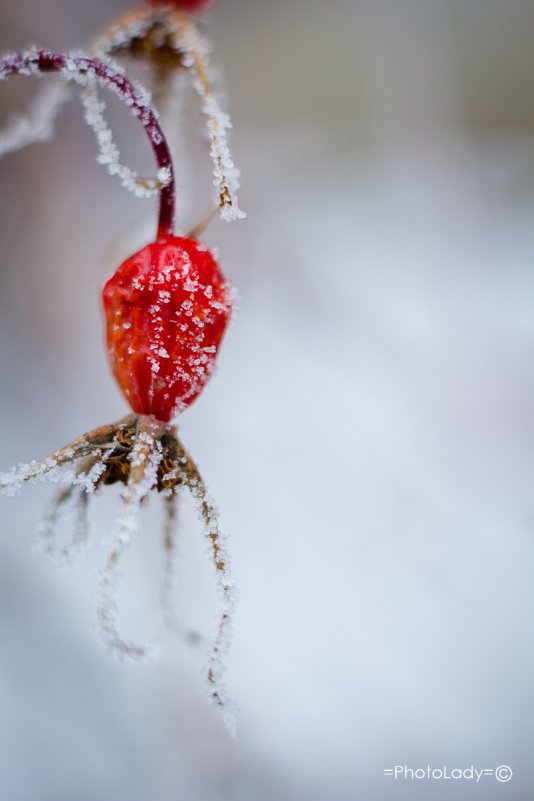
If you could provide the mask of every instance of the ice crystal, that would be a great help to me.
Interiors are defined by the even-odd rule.
[[[127,658],[137,661],[149,659],[154,653],[154,649],[149,646],[140,645],[121,639],[117,631],[115,621],[116,603],[114,599],[119,576],[118,567],[122,556],[139,529],[140,504],[156,483],[158,465],[162,458],[162,449],[156,438],[157,426],[151,421],[147,421],[134,442],[129,457],[130,470],[126,487],[122,495],[123,502],[99,585],[97,608],[97,616],[99,635],[108,651],[120,659]]]
[[[75,562],[83,553],[88,544],[90,536],[89,501],[105,469],[105,462],[113,451],[109,450],[103,454],[93,455],[81,460],[76,470],[72,473],[69,481],[63,481],[63,485],[56,495],[42,519],[39,529],[38,547],[59,567],[67,566]],[[58,544],[58,526],[61,520],[73,505],[75,513],[74,533],[70,540],[62,544]]]
[[[193,84],[202,101],[202,111],[207,117],[211,155],[214,165],[214,184],[218,190],[218,200],[220,215],[224,220],[229,221],[245,218],[246,214],[239,208],[237,193],[239,186],[239,171],[233,162],[228,143],[227,131],[232,127],[229,116],[222,111],[214,93],[209,75],[209,62],[208,58],[210,49],[205,39],[201,37],[193,21],[185,15],[175,15],[176,23],[175,38],[177,49],[183,53],[183,65],[193,71],[194,79]]]
[[[197,469],[188,456],[164,477],[167,481],[179,480],[187,484],[193,498],[199,519],[203,522],[207,549],[212,559],[216,574],[218,606],[218,623],[205,673],[212,701],[219,709],[230,734],[235,735],[236,709],[227,692],[224,682],[225,668],[223,658],[228,651],[232,634],[232,624],[237,596],[237,591],[233,581],[226,537],[220,531],[217,510]]]
[[[44,516],[39,529],[38,547],[60,568],[74,563],[83,553],[89,541],[90,531],[88,512],[89,504],[89,495],[83,487],[77,487],[73,484],[66,484],[57,494]],[[69,512],[69,505],[74,506],[75,516],[74,532],[70,540],[62,544],[57,543],[57,531],[59,522],[64,515]]]
[[[80,96],[85,112],[85,120],[95,133],[99,152],[97,159],[98,163],[106,167],[110,175],[118,177],[123,187],[132,192],[138,197],[149,197],[160,192],[161,188],[169,183],[171,176],[169,169],[162,168],[155,179],[141,177],[131,168],[121,163],[119,150],[113,138],[112,132],[106,121],[104,114],[106,106],[105,102],[99,98],[96,85],[90,83],[83,87]]]
[[[161,12],[145,10],[133,13],[129,12],[118,21],[112,25],[102,34],[98,37],[93,46],[92,50],[98,57],[119,51],[128,51],[132,42],[136,40],[143,41],[146,37],[155,20],[166,17]]]
[[[199,517],[203,523],[204,535],[216,578],[217,594],[217,623],[205,669],[205,675],[211,700],[219,710],[230,732],[235,733],[235,708],[227,693],[224,682],[224,658],[229,646],[236,595],[226,540],[219,527],[217,510],[195,464],[176,436],[175,428],[144,416],[129,416],[118,423],[101,427],[84,435],[44,460],[18,466],[0,476],[0,495],[15,495],[24,484],[44,480],[63,483],[45,515],[40,528],[40,547],[61,566],[71,563],[85,548],[89,539],[88,507],[92,496],[103,485],[124,483],[120,511],[111,539],[100,580],[97,604],[98,633],[107,650],[120,659],[143,661],[154,655],[155,648],[123,639],[118,633],[115,619],[117,610],[115,598],[121,559],[140,528],[140,510],[142,502],[155,490],[163,494],[165,505],[164,546],[165,562],[161,593],[164,618],[173,633],[180,634],[189,644],[202,641],[197,633],[185,627],[175,614],[171,604],[173,586],[177,492],[185,486],[191,494]],[[73,504],[76,517],[74,535],[65,544],[57,543],[57,528],[61,517]]]
[[[60,565],[71,563],[89,544],[89,507],[92,496],[105,485],[122,483],[120,511],[111,538],[99,584],[97,607],[98,634],[108,651],[121,659],[146,660],[154,649],[120,637],[116,623],[117,604],[115,598],[122,557],[139,530],[141,504],[155,491],[162,494],[165,502],[164,547],[165,560],[161,596],[163,615],[171,630],[193,643],[200,638],[179,621],[171,606],[174,574],[173,558],[176,548],[177,493],[182,486],[189,490],[201,520],[216,579],[218,614],[217,623],[205,671],[210,696],[232,733],[235,728],[235,711],[224,684],[224,656],[228,650],[236,593],[232,578],[226,540],[219,528],[217,511],[195,464],[176,436],[176,428],[153,417],[135,414],[117,423],[92,430],[42,461],[21,464],[0,476],[0,495],[16,495],[25,483],[48,480],[61,485],[40,526],[40,547]],[[86,120],[96,133],[100,162],[129,189],[142,197],[160,191],[159,237],[171,236],[174,230],[174,181],[171,155],[148,92],[142,86],[132,83],[110,57],[125,47],[134,50],[144,36],[155,67],[162,68],[161,59],[191,71],[208,123],[220,215],[227,220],[243,217],[237,202],[238,174],[228,149],[227,134],[230,122],[217,103],[208,76],[207,47],[188,15],[168,9],[134,14],[132,20],[120,23],[100,45],[99,60],[76,53],[65,55],[38,49],[0,59],[0,81],[12,75],[43,76],[53,72],[69,84],[81,85]],[[179,380],[184,386],[176,412],[181,411],[203,386],[213,367],[215,348],[206,345],[205,327],[211,318],[194,315],[194,303],[202,288],[194,274],[189,256],[181,266],[171,263],[162,270],[148,300],[153,317],[168,312],[172,293],[171,274],[182,281],[187,294],[173,320],[179,340],[184,331],[194,331],[184,365],[174,350],[174,337],[165,340],[156,324],[150,355],[153,391],[165,372],[166,389],[170,391]],[[97,83],[115,93],[142,124],[156,155],[158,171],[156,179],[143,179],[123,163],[104,115],[105,107],[96,90]],[[68,89],[56,87],[36,96],[26,115],[11,121],[0,136],[0,155],[52,135],[55,116],[68,95]],[[224,282],[215,297],[212,285],[203,288],[210,301],[210,314],[222,311],[228,315],[231,298],[230,286]],[[61,542],[57,532],[62,517],[74,511],[75,523],[72,536]],[[132,323],[123,320],[122,333]],[[126,342],[128,355],[133,346]]]
[[[157,66],[158,48],[171,47],[178,63],[192,73],[194,87],[202,102],[202,112],[206,115],[218,208],[221,218],[227,221],[245,218],[238,204],[239,172],[233,161],[228,142],[228,131],[231,127],[230,118],[221,108],[214,91],[210,77],[209,58],[210,48],[189,15],[168,9],[156,11],[148,10],[127,15],[98,39],[91,52],[117,69],[121,69],[109,60],[114,53],[129,54],[135,42],[145,42],[155,38],[152,57]],[[81,97],[87,123],[94,130],[99,151],[97,161],[128,190],[138,197],[149,197],[159,192],[170,180],[170,174],[161,169],[155,178],[144,178],[120,160],[120,152],[104,114],[106,105],[98,96],[94,73],[89,69],[81,77],[75,54],[61,75],[64,79],[82,84]],[[70,95],[66,89],[58,85],[45,88],[37,94],[25,115],[15,116],[0,133],[0,157],[37,141],[45,141],[53,136],[55,117]],[[134,115],[143,117],[143,107],[150,105],[150,97],[139,90],[138,101],[131,110]],[[19,74],[40,76],[38,65],[29,63],[19,70]],[[154,131],[152,136],[154,144],[158,144],[158,134]],[[160,101],[164,102],[167,92],[162,88]],[[108,86],[113,91],[117,90],[112,84]]]

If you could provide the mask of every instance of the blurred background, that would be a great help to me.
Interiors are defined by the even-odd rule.
[[[224,343],[217,377],[179,422],[181,436],[195,457],[220,507],[241,595],[226,679],[241,709],[237,740],[232,743],[204,694],[202,655],[169,641],[159,662],[147,667],[114,664],[93,637],[96,582],[119,499],[112,490],[95,505],[95,544],[80,565],[59,574],[32,546],[36,523],[53,488],[41,484],[0,505],[0,801],[444,801],[448,800],[524,801],[534,795],[533,726],[534,424],[534,4],[529,0],[269,0],[222,0],[205,19],[234,121],[233,155],[243,174],[241,200],[248,220],[229,225],[215,220],[204,234],[241,294],[241,310]],[[121,417],[127,410],[106,366],[98,289],[123,258],[152,237],[156,203],[134,199],[95,164],[95,144],[76,99],[63,110],[54,142],[36,145],[1,161],[0,270],[0,467],[46,455],[84,431]],[[52,48],[82,47],[128,7],[125,0],[1,0],[0,43],[4,51],[35,43]],[[153,499],[142,533],[127,556],[119,596],[119,625],[128,638],[164,636],[158,604],[162,557],[159,499]],[[210,208],[210,167],[195,98],[188,96],[173,139],[179,164],[180,224],[185,230]],[[177,606],[194,625],[209,631],[214,609],[213,582],[196,521],[186,501],[183,507]],[[515,772],[508,785],[487,777],[479,781],[396,780],[382,772],[391,767],[495,768],[505,763]],[[125,161],[151,174],[153,165],[141,130],[111,98],[109,111]],[[25,105],[39,85],[18,78],[1,87],[2,120]]]

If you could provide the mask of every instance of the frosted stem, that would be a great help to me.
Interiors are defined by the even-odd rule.
[[[49,508],[44,515],[38,533],[38,543],[40,550],[48,556],[55,562],[61,561],[60,556],[63,550],[58,548],[55,541],[57,527],[65,508],[73,496],[74,488],[72,484],[68,484],[59,491],[51,503]]]
[[[157,441],[158,425],[147,418],[138,418],[138,429],[129,458],[130,472],[127,485],[122,497],[122,507],[112,539],[112,544],[106,560],[100,583],[97,605],[97,618],[99,635],[107,649],[120,659],[126,658],[136,661],[143,660],[151,656],[152,648],[123,640],[118,634],[115,622],[116,605],[115,598],[116,585],[119,577],[118,570],[121,558],[140,526],[140,504],[156,484],[158,466],[162,458],[161,447]]]
[[[85,109],[85,120],[95,132],[100,152],[98,162],[107,167],[109,173],[118,177],[123,186],[139,197],[147,197],[159,192],[169,179],[168,174],[159,170],[157,179],[142,178],[132,169],[121,162],[119,149],[113,137],[113,133],[104,116],[105,103],[99,99],[96,86],[89,84],[82,90],[81,99]],[[127,13],[115,24],[96,40],[91,52],[98,58],[108,59],[116,52],[127,51],[133,40],[146,36],[154,22],[160,15],[151,10],[144,10]]]
[[[61,489],[53,500],[43,518],[39,531],[39,548],[60,567],[73,563],[85,549],[90,535],[88,509],[90,496],[94,493],[96,485],[105,468],[105,461],[110,451],[101,455],[88,457],[79,467],[70,483]],[[73,497],[76,515],[74,534],[70,540],[61,545],[57,543],[57,529],[59,523]]]
[[[62,470],[66,465],[91,454],[94,449],[99,447],[98,439],[95,435],[101,431],[106,431],[107,426],[87,435],[83,435],[71,443],[40,462],[34,461],[27,464],[21,464],[13,468],[9,472],[0,474],[0,495],[14,496],[18,492],[24,483],[45,480],[58,481],[63,475]]]
[[[232,621],[236,598],[236,592],[231,573],[226,541],[219,528],[217,511],[210,497],[206,486],[195,464],[181,443],[177,442],[178,449],[177,460],[180,465],[168,474],[164,479],[180,479],[190,490],[198,513],[204,524],[204,532],[208,545],[216,575],[218,607],[218,621],[205,671],[210,696],[213,703],[220,711],[224,722],[232,736],[235,736],[236,716],[235,705],[229,697],[223,679],[225,668],[223,658],[229,649]]]
[[[98,96],[95,84],[88,84],[82,88],[80,96],[85,112],[85,119],[87,123],[94,131],[99,149],[98,163],[106,167],[110,175],[117,176],[124,187],[138,197],[149,197],[160,192],[169,181],[171,176],[169,170],[164,168],[160,169],[157,178],[145,178],[140,176],[132,169],[121,163],[119,150],[113,138],[111,129],[108,125],[104,116],[105,104]]]
[[[215,96],[209,76],[208,54],[209,48],[198,32],[195,22],[187,15],[178,11],[170,12],[174,27],[174,37],[177,51],[182,52],[182,64],[192,71],[194,77],[193,84],[202,101],[202,111],[207,116],[211,155],[214,165],[214,183],[218,190],[218,201],[220,216],[227,221],[244,218],[246,214],[239,208],[237,194],[239,187],[239,172],[232,159],[228,143],[227,130],[231,128],[230,117],[222,111]]]
[[[175,185],[172,161],[168,145],[155,113],[150,104],[150,98],[145,90],[127,79],[117,66],[100,60],[74,54],[53,53],[45,50],[13,54],[0,59],[0,80],[16,75],[40,76],[49,73],[57,73],[60,77],[85,85],[95,81],[112,91],[121,99],[143,126],[150,142],[156,159],[159,173],[169,179],[161,188],[158,228],[158,237],[162,238],[172,235],[174,226],[174,209]]]
[[[112,450],[116,446],[117,424],[108,424],[100,427],[82,435],[66,446],[40,462],[34,461],[27,464],[21,464],[13,468],[9,472],[0,474],[0,495],[12,496],[17,494],[24,483],[46,480],[57,481],[63,477],[66,466],[82,458],[89,456],[95,457],[108,450]],[[119,429],[128,426],[134,418],[128,417],[123,419]],[[79,475],[78,481],[80,481],[83,474]]]
[[[44,517],[39,532],[39,547],[59,568],[74,563],[85,549],[89,538],[89,520],[88,513],[89,493],[84,489],[69,485],[59,492]],[[60,545],[56,542],[57,536],[57,528],[62,516],[67,510],[68,503],[72,500],[74,495],[76,517],[74,533],[70,541]]]
[[[116,52],[127,50],[134,39],[141,39],[147,34],[154,22],[163,18],[161,10],[156,11],[148,9],[129,11],[124,14],[111,26],[104,31],[96,40],[91,51],[98,57],[107,56]]]

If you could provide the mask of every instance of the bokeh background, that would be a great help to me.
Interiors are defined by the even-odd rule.
[[[180,422],[180,431],[218,500],[241,592],[227,685],[241,707],[238,740],[232,743],[204,696],[200,656],[171,641],[157,664],[146,667],[115,664],[106,657],[92,635],[96,578],[119,499],[110,491],[95,511],[96,543],[83,562],[62,574],[31,548],[35,525],[52,488],[39,485],[0,505],[0,801],[443,801],[525,801],[533,796],[534,378],[534,5],[531,0],[222,0],[206,19],[231,104],[234,156],[243,173],[242,205],[250,216],[239,224],[212,223],[205,236],[241,293],[241,311],[225,341],[217,377]],[[49,453],[81,432],[124,415],[126,409],[106,367],[98,289],[120,260],[150,236],[156,206],[127,195],[94,161],[95,147],[75,99],[62,113],[55,142],[32,147],[1,162],[0,269],[0,468]],[[87,42],[128,6],[124,0],[1,0],[0,44],[3,50],[34,44],[69,49]],[[130,637],[163,636],[158,607],[162,554],[157,502],[125,562],[119,598],[121,628]],[[179,160],[180,222],[185,228],[204,214],[210,202],[209,166],[194,98],[188,98],[173,138]],[[177,604],[195,625],[210,629],[214,591],[197,524],[185,503]],[[511,782],[396,781],[382,772],[393,765],[495,768],[505,763],[515,772]],[[111,99],[110,112],[126,161],[151,172],[151,158],[140,130]],[[21,78],[1,87],[2,120],[26,102],[39,86]]]

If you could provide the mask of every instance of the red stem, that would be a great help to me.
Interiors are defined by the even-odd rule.
[[[169,179],[160,192],[160,200],[157,238],[161,239],[173,235],[175,206],[175,181],[172,160],[167,141],[148,98],[144,90],[136,85],[113,67],[98,59],[77,55],[60,54],[42,50],[28,53],[14,54],[0,59],[0,80],[8,78],[13,75],[37,76],[48,73],[58,73],[64,78],[82,84],[94,80],[117,94],[143,126],[151,144],[158,168],[168,171]]]

